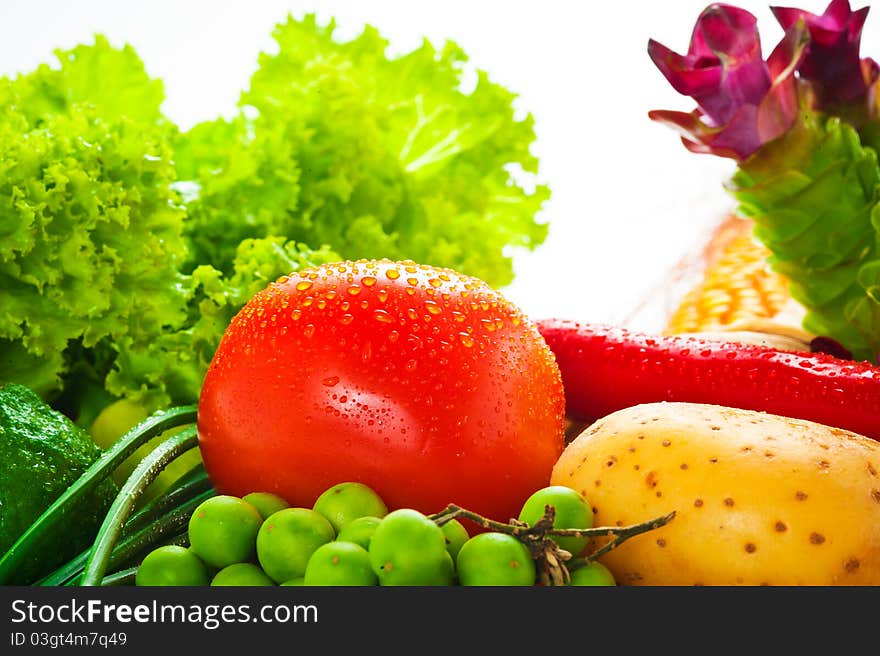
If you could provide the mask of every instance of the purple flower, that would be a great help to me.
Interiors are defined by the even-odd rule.
[[[743,160],[762,145],[784,134],[793,124],[797,116],[798,102],[795,72],[806,44],[807,34],[802,22],[796,22],[766,62],[762,59],[761,45],[755,17],[747,11],[729,5],[712,4],[701,13],[693,31],[687,55],[680,55],[653,40],[649,41],[648,52],[655,64],[677,91],[694,98],[699,108],[691,113],[660,110],[649,112],[650,118],[667,124],[681,132],[684,145],[693,152],[706,153]]]
[[[847,106],[860,107],[866,111],[871,98],[869,94],[880,73],[877,63],[871,59],[860,59],[859,54],[861,34],[869,9],[865,7],[856,11],[852,11],[848,0],[832,0],[822,15],[816,15],[796,8],[772,7],[772,11],[783,28],[787,30],[801,19],[805,21],[811,39],[798,69],[799,76],[811,83],[815,107],[821,111],[849,114],[846,110]]]

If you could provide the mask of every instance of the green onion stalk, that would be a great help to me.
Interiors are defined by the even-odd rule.
[[[0,585],[15,582],[16,570],[38,556],[44,546],[57,538],[61,519],[81,502],[125,460],[141,446],[171,428],[184,427],[181,431],[163,440],[143,458],[121,488],[108,511],[91,547],[36,583],[45,586],[72,585],[123,585],[131,582],[136,564],[145,552],[160,544],[184,544],[186,540],[186,525],[193,511],[202,502],[215,494],[202,465],[198,465],[182,476],[161,495],[132,512],[150,484],[168,464],[187,451],[197,447],[196,405],[178,407],[156,413],[130,430],[86,470],[19,538],[0,559]]]

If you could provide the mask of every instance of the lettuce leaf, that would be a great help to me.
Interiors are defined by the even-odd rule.
[[[284,273],[339,257],[324,247],[315,251],[279,237],[236,243],[228,277],[207,264],[190,268],[184,230],[186,213],[171,152],[176,128],[161,115],[162,85],[147,76],[142,63],[130,48],[116,49],[100,37],[91,45],[57,53],[58,66],[43,65],[30,74],[0,82],[0,382],[22,382],[86,425],[105,404],[124,396],[141,401],[148,408],[196,401],[205,370],[229,320],[253,293]]]
[[[261,55],[258,68],[240,99],[240,113],[232,119],[202,123],[180,137],[174,149],[179,174],[197,193],[189,204],[186,231],[192,262],[209,262],[228,273],[236,245],[241,239],[281,235],[311,245],[329,244],[341,257],[407,259],[461,270],[499,287],[513,280],[511,248],[534,248],[545,240],[547,227],[536,218],[550,190],[537,182],[538,162],[529,150],[535,138],[532,117],[515,117],[513,94],[477,70],[474,89],[464,89],[467,58],[452,42],[439,50],[426,42],[416,50],[394,58],[386,55],[388,44],[373,27],[346,43],[335,39],[335,24],[320,25],[313,14],[299,20],[290,18],[274,30],[277,52]]]
[[[167,130],[156,122],[157,102],[152,110],[141,104],[141,121],[112,116],[112,103],[99,110],[102,95],[89,93],[89,74],[100,72],[93,63],[99,51],[107,69],[124,70],[132,65],[131,52],[114,50],[102,40],[94,46],[59,54],[59,68],[41,67],[30,75],[0,82],[0,274],[3,301],[0,313],[0,380],[25,382],[48,398],[59,391],[69,363],[66,356],[69,343],[76,342],[88,350],[104,340],[113,341],[126,334],[142,340],[186,319],[186,296],[178,286],[186,246],[182,236],[184,211],[170,185],[175,179]],[[113,96],[113,84],[136,84],[142,68],[135,67],[131,75],[106,79],[101,94]],[[99,104],[84,102],[87,94]],[[19,372],[31,369],[23,378]]]

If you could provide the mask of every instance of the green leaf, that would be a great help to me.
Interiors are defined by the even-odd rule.
[[[395,57],[387,55],[388,43],[370,26],[350,42],[336,39],[334,22],[322,26],[311,14],[300,20],[290,19],[276,28],[277,53],[262,54],[248,90],[241,95],[241,112],[231,120],[206,123],[181,136],[176,145],[178,171],[194,192],[187,229],[194,262],[207,262],[229,274],[236,245],[244,238],[282,237],[315,246],[327,244],[342,257],[407,259],[458,269],[500,287],[512,280],[511,248],[534,248],[545,240],[547,227],[536,219],[550,191],[537,181],[538,163],[530,151],[535,138],[532,117],[514,115],[515,95],[476,70],[473,89],[464,89],[468,59],[459,47],[449,42],[441,50],[426,42],[411,52]]]
[[[859,358],[876,361],[880,348],[880,294],[877,289],[880,252],[878,247],[880,171],[875,150],[861,144],[858,133],[840,120],[805,114],[789,133],[764,147],[743,163],[729,190],[743,204],[741,211],[756,220],[755,235],[772,251],[771,266],[789,280],[792,297],[806,308],[805,329],[835,338]]]

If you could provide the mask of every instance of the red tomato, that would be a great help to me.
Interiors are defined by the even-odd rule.
[[[564,446],[564,394],[557,362],[533,323],[523,313],[483,282],[452,271],[404,262],[380,261],[338,262],[284,276],[253,297],[229,325],[207,373],[199,403],[198,424],[200,445],[206,469],[218,492],[237,495],[258,491],[277,493],[294,506],[310,507],[321,492],[339,482],[358,481],[375,488],[390,508],[411,507],[426,513],[436,512],[452,502],[503,521],[516,516],[528,495],[548,484],[551,471]]]

